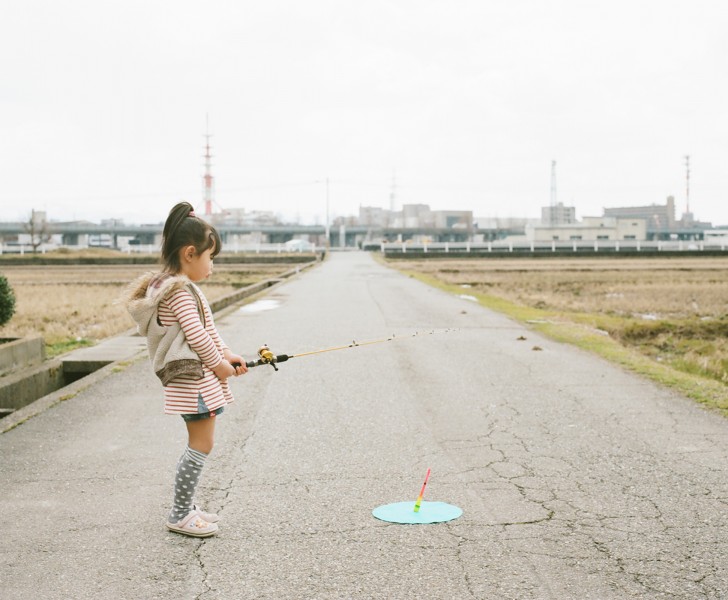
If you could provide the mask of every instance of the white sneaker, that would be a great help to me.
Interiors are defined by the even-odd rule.
[[[210,523],[217,523],[220,519],[218,515],[214,513],[208,513],[204,511],[197,505],[193,505],[193,511],[196,511],[198,515],[206,521]]]
[[[176,523],[167,522],[166,525],[169,530],[182,534],[194,537],[208,537],[214,535],[218,530],[218,525],[215,523],[211,523],[203,519],[197,511],[191,510],[186,516]]]

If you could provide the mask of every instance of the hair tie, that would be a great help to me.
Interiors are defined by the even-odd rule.
[[[194,210],[192,210],[190,211],[188,216],[193,218],[196,217]]]

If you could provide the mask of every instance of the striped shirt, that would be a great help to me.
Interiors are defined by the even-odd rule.
[[[159,302],[158,315],[160,323],[165,326],[179,323],[191,348],[197,353],[203,365],[203,378],[197,379],[181,376],[171,381],[164,388],[165,414],[201,413],[215,410],[234,400],[227,381],[221,381],[212,370],[218,366],[224,358],[223,350],[227,348],[216,330],[210,308],[201,290],[192,282],[192,286],[199,298],[204,317],[204,325],[199,313],[197,299],[186,289],[175,289]],[[160,285],[170,275],[162,274],[150,282],[146,296],[151,296]]]

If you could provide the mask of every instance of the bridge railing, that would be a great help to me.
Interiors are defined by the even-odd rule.
[[[311,245],[302,244],[293,246],[284,244],[265,243],[239,244],[232,243],[223,245],[225,254],[248,254],[255,253],[259,254],[284,253],[307,253],[311,254],[322,250],[322,248]],[[121,250],[131,254],[158,253],[160,250],[158,245],[129,245]]]
[[[678,240],[671,241],[607,240],[557,240],[545,242],[525,241],[500,241],[472,243],[465,242],[431,243],[392,242],[379,244],[379,250],[385,254],[405,254],[410,253],[427,254],[470,253],[485,254],[522,253],[538,253],[538,254],[571,252],[576,253],[598,253],[681,252],[726,251],[728,247],[728,239],[692,241]],[[367,249],[377,249],[370,245]]]

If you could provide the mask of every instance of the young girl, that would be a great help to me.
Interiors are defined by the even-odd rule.
[[[174,502],[166,524],[170,530],[193,537],[206,537],[216,534],[218,515],[205,512],[194,504],[194,495],[204,463],[213,446],[216,418],[233,399],[227,378],[246,373],[245,360],[228,349],[216,330],[210,308],[202,292],[195,284],[211,275],[213,259],[221,250],[221,241],[214,227],[197,217],[190,203],[183,202],[176,205],[170,212],[163,230],[162,257],[164,267],[161,273],[149,273],[135,282],[128,305],[128,310],[136,322],[140,333],[147,337],[147,345],[154,370],[164,386],[165,413],[180,415],[185,422],[188,434],[188,444],[177,465],[175,477]]]

